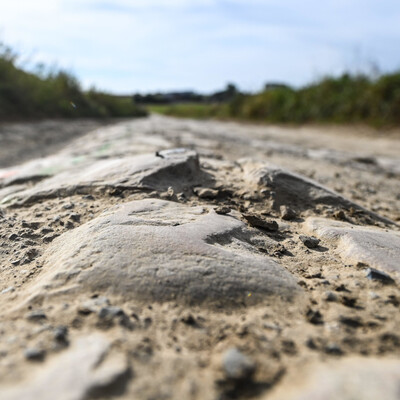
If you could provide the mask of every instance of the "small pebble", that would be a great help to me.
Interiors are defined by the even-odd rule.
[[[55,233],[50,233],[46,235],[42,237],[42,239],[44,243],[48,243],[52,242],[55,238],[59,236],[59,234]]]
[[[8,239],[13,241],[17,239],[18,239],[18,235],[16,233],[12,233],[8,238]]]
[[[339,220],[346,220],[346,218],[345,214],[343,210],[338,210],[340,211],[337,211],[333,214],[334,218],[338,219]]]
[[[27,319],[30,321],[38,322],[41,321],[48,319],[47,318],[46,314],[42,311],[35,311],[31,312],[26,315],[26,319]]]
[[[343,354],[343,352],[341,348],[336,344],[332,343],[334,344],[329,344],[325,347],[325,351],[327,354],[334,355],[338,356]]]
[[[187,325],[192,326],[196,326],[197,324],[196,318],[190,313],[186,313],[181,317],[181,321]]]
[[[45,353],[46,354],[44,350],[35,348],[28,348],[30,349],[26,349],[24,353],[25,358],[30,361],[43,361],[45,357]]]
[[[73,213],[69,215],[69,217],[72,221],[77,222],[79,222],[81,217],[81,215],[77,213]]]
[[[255,363],[248,357],[243,354],[236,348],[231,348],[224,353],[223,358],[223,366],[225,374],[228,379],[235,380],[246,380],[250,378],[253,374],[255,370]]]
[[[109,307],[104,307],[100,309],[99,314],[99,318],[103,319],[104,318],[112,318],[125,315],[124,311],[119,307],[113,306],[107,306]]]
[[[22,221],[22,227],[24,228],[28,228],[34,230],[38,229],[40,225],[40,222],[32,222]]]
[[[381,297],[375,292],[369,292],[369,297],[373,300],[379,299]]]
[[[65,326],[59,326],[55,328],[53,332],[53,336],[54,338],[57,342],[65,344],[68,343],[68,328]]]
[[[218,214],[223,215],[227,214],[231,212],[231,208],[230,208],[226,206],[220,206],[216,208],[215,207],[215,212]]]
[[[384,284],[394,284],[395,282],[391,277],[390,275],[384,272],[371,268],[369,268],[366,275],[368,279],[372,280],[379,281]]]
[[[185,201],[186,199],[186,197],[184,193],[178,193],[177,196],[178,201]]]
[[[87,315],[96,312],[100,309],[104,307],[110,306],[110,302],[109,299],[103,296],[99,296],[86,301],[81,304],[78,309],[78,313],[83,315]]]
[[[295,212],[290,208],[284,205],[283,204],[280,208],[280,213],[283,220],[292,220],[296,218],[297,216]]]
[[[307,236],[303,235],[300,235],[299,238],[307,248],[314,249],[318,247],[319,246],[320,240],[314,237]]]
[[[214,189],[208,188],[203,188],[199,187],[194,189],[194,193],[200,198],[210,199],[214,199],[219,195],[219,191]]]
[[[261,218],[255,215],[249,214],[242,214],[244,218],[248,221],[251,226],[267,230],[273,232],[278,231],[279,227],[276,221],[271,220],[267,220],[263,218]]]
[[[324,295],[324,300],[328,302],[334,302],[338,301],[338,297],[335,293],[331,291],[326,291]]]
[[[64,226],[68,229],[73,229],[74,227],[74,223],[73,225],[72,221],[67,221],[66,225]]]
[[[67,210],[72,209],[75,207],[74,203],[66,203],[68,204],[64,204],[63,207],[62,205],[63,209]]]
[[[113,324],[114,320],[118,321],[120,325],[130,329],[133,328],[133,324],[131,322],[129,318],[125,313],[120,307],[111,306],[101,308],[98,314],[100,322],[100,325],[107,327],[111,326]]]
[[[54,232],[54,230],[52,228],[48,227],[43,227],[40,231],[41,234],[45,235],[49,233]]]
[[[309,323],[316,325],[320,325],[324,324],[323,317],[321,313],[317,310],[309,309],[306,314],[306,317]]]
[[[0,294],[5,294],[10,292],[14,292],[15,290],[16,289],[12,286],[9,287],[4,289],[0,292]]]

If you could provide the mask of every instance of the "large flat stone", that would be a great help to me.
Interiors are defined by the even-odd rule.
[[[211,208],[191,207],[177,203],[150,199],[124,204],[56,239],[46,251],[44,269],[31,293],[45,295],[70,291],[87,294],[92,292],[118,295],[124,299],[143,299],[157,301],[165,301],[175,299],[191,303],[222,301],[226,304],[248,302],[253,303],[269,296],[289,300],[302,293],[293,276],[272,259],[258,251],[251,243],[257,233],[248,230],[243,222],[232,216],[218,215]]]
[[[78,191],[84,191],[95,187],[133,188],[165,190],[169,187],[180,190],[187,186],[195,185],[201,183],[201,173],[197,153],[186,149],[173,149],[160,152],[158,156],[154,153],[122,158],[113,158],[97,161],[86,167],[78,167],[66,170],[40,182],[31,188],[16,194],[12,200],[14,202],[20,202],[33,201],[37,198],[46,197],[64,196],[71,195]]]
[[[123,390],[129,375],[129,368],[124,358],[118,355],[108,355],[110,344],[106,338],[97,334],[95,334],[78,339],[73,347],[42,366],[40,371],[36,373],[32,379],[10,388],[0,388],[1,400],[84,400],[91,398],[98,398],[101,393],[111,395],[113,391],[119,393]]]
[[[313,180],[271,164],[265,164],[261,165],[257,163],[245,162],[242,164],[245,178],[249,184],[253,184],[270,189],[273,193],[274,205],[279,208],[282,205],[288,205],[293,206],[299,209],[307,209],[317,204],[324,204],[338,206],[349,205],[350,201],[333,191]]]
[[[346,263],[364,263],[376,269],[400,276],[400,233],[396,231],[379,229],[378,228],[358,226],[343,222],[335,221],[319,218],[309,218],[304,225],[306,230],[310,233],[315,235],[321,239],[327,244],[335,247],[337,251]]]
[[[269,400],[374,400],[380,399],[391,400],[398,400],[400,397],[400,361],[392,359],[370,359],[358,357],[354,357],[348,359],[315,366],[292,374],[280,383],[280,387],[269,396],[265,397]]]
[[[361,210],[375,220],[390,224],[394,224],[394,222],[373,212],[342,196],[338,193],[326,187],[314,180],[272,164],[265,164],[255,163],[246,159],[241,161],[245,181],[250,185],[269,190],[273,207],[277,210],[283,205],[289,206],[301,211],[312,209],[319,205],[325,205],[331,208],[342,209],[348,209],[353,208],[357,210]]]

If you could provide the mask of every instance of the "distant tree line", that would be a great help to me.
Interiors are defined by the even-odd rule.
[[[228,84],[224,90],[218,91],[208,95],[200,94],[192,91],[156,93],[144,94],[137,94],[133,95],[133,99],[136,104],[147,105],[159,105],[183,103],[225,103],[231,101],[239,92],[237,88],[234,84]]]
[[[199,103],[197,107],[193,105],[173,104],[157,111],[165,114],[183,117],[224,118],[275,123],[311,123],[315,122],[340,123],[365,123],[378,126],[400,126],[400,72],[390,73],[374,78],[364,74],[353,74],[345,73],[338,77],[326,77],[316,82],[300,88],[293,88],[284,84],[266,84],[261,92],[254,94],[244,94],[237,90],[231,92],[228,101],[218,103],[210,101],[210,104]]]

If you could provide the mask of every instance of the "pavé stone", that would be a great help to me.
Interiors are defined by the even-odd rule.
[[[45,254],[44,273],[40,274],[34,293],[43,295],[68,291],[87,293],[96,292],[106,296],[112,294],[128,299],[147,299],[157,301],[177,299],[191,303],[199,303],[221,300],[226,304],[233,304],[247,302],[253,303],[269,295],[289,300],[302,293],[293,276],[272,259],[258,251],[251,243],[257,233],[247,229],[245,224],[234,216],[219,215],[211,208],[193,207],[171,202],[153,199],[148,199],[124,204],[64,235],[54,240]]]
[[[251,377],[251,376],[255,370],[255,365],[253,361],[248,357],[243,354],[236,348],[231,348],[224,353],[223,358],[223,367],[225,374],[228,379],[239,380],[245,380]]]
[[[372,400],[378,399],[393,400],[399,400],[400,376],[400,364],[399,360],[389,359],[370,359],[358,357],[354,357],[348,359],[315,366],[287,377],[276,391],[265,398],[269,400]]]
[[[294,207],[301,210],[310,208],[316,204],[324,204],[338,206],[349,205],[350,201],[333,191],[313,180],[271,164],[266,164],[262,165],[249,162],[245,162],[242,164],[244,171],[244,175],[247,181],[256,185],[270,189],[273,193],[274,206],[278,209],[283,205]]]
[[[89,398],[97,398],[102,392],[106,393],[114,385],[118,385],[119,392],[124,386],[124,382],[129,376],[129,368],[124,358],[116,354],[108,354],[110,350],[110,342],[104,337],[98,334],[81,338],[69,349],[45,363],[41,370],[34,379],[19,385],[15,388],[1,388],[1,400],[51,400],[55,399],[62,400],[85,400]]]
[[[308,218],[304,226],[307,231],[319,237],[327,246],[335,246],[337,251],[346,263],[363,263],[372,267],[390,274],[394,274],[400,277],[400,233],[392,230],[385,230],[377,228],[352,225],[345,222],[334,221],[320,218]]]
[[[352,208],[360,210],[374,219],[393,225],[393,221],[383,217],[361,206],[342,196],[338,193],[322,185],[316,181],[301,175],[271,164],[265,164],[255,163],[248,160],[243,160],[241,164],[243,169],[244,177],[248,184],[268,189],[272,200],[273,207],[277,210],[282,206],[292,207],[296,210],[303,211],[313,209],[317,205],[325,205],[337,209],[348,209]]]
[[[196,152],[184,149],[173,149],[155,153],[115,159],[115,158],[97,161],[91,165],[84,168],[73,168],[62,172],[40,182],[28,190],[21,191],[15,194],[13,202],[31,202],[43,197],[67,196],[75,193],[88,191],[92,188],[100,187],[140,189],[166,190],[170,187],[178,191],[187,187],[191,187],[202,182],[202,175],[199,164],[198,156]]]

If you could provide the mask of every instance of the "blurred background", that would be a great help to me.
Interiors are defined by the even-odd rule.
[[[393,0],[343,0],[329,1],[305,0],[300,3],[294,0],[115,0],[111,1],[85,0],[16,0],[0,4],[0,120],[17,120],[43,118],[120,117],[143,116],[150,111],[185,117],[233,119],[279,123],[363,123],[375,126],[398,126],[400,120],[400,2]]]

